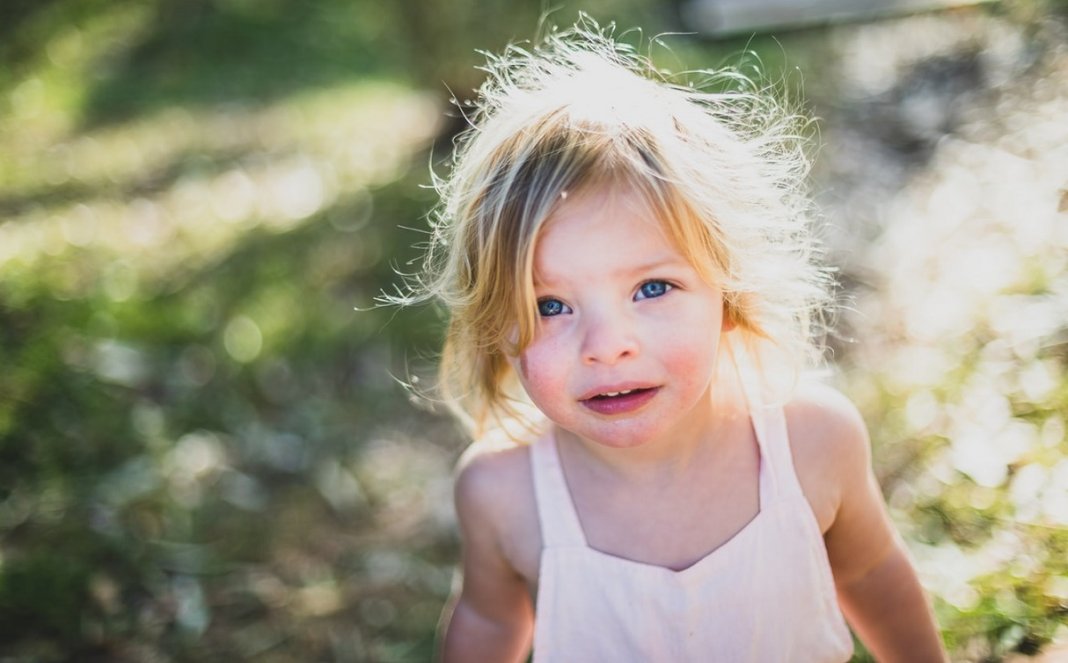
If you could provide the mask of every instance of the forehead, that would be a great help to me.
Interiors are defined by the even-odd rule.
[[[645,198],[629,186],[598,186],[566,197],[545,223],[536,242],[533,262],[535,281],[544,283],[575,274],[613,272],[668,263],[689,264],[676,247],[658,213]]]

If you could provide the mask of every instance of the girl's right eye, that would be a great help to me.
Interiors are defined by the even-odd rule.
[[[543,317],[553,317],[570,311],[564,303],[557,299],[551,298],[548,298],[537,301],[538,313]]]

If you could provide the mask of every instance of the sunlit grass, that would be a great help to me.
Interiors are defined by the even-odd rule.
[[[0,96],[0,145],[6,158],[0,161],[0,188],[8,192],[19,192],[27,186],[62,180],[62,176],[54,170],[38,168],[35,158],[75,131],[81,120],[80,112],[87,95],[99,79],[146,31],[152,18],[152,6],[145,3],[117,2],[109,9],[91,10],[76,22],[56,31],[52,25],[63,21],[57,16],[71,10],[57,2],[31,25],[22,27],[30,40],[36,37],[45,41],[32,58],[21,62],[21,67],[3,72],[0,77],[6,95]]]
[[[39,58],[13,73],[0,104],[0,310],[5,320],[0,342],[0,450],[9,468],[0,497],[0,609],[5,650],[53,661],[69,652],[100,649],[142,659],[163,651],[232,651],[243,655],[322,646],[339,624],[346,622],[353,656],[386,647],[426,650],[436,614],[406,626],[398,623],[413,600],[396,597],[402,578],[379,582],[369,598],[358,560],[376,549],[390,554],[443,503],[439,496],[399,500],[394,478],[380,489],[383,464],[360,452],[363,438],[387,433],[392,352],[380,312],[356,313],[379,289],[397,225],[416,225],[423,210],[419,190],[382,192],[417,163],[439,130],[442,114],[435,95],[381,79],[354,77],[270,98],[227,103],[165,103],[106,122],[86,122],[85,105],[116,59],[145,36],[151,4],[99,12],[49,36]],[[249,595],[292,627],[247,628],[234,596]],[[47,551],[59,540],[75,551],[67,575],[57,575]],[[438,484],[448,475],[440,448],[411,446],[408,461],[434,457]],[[43,602],[25,590],[42,573],[58,579]],[[368,538],[373,513],[389,516],[391,526]],[[424,545],[449,537],[447,522],[426,537]],[[423,570],[441,596],[440,568]],[[315,542],[347,543],[326,552]],[[417,567],[404,558],[402,576]]]
[[[0,268],[10,274],[39,273],[39,261],[70,261],[54,274],[51,285],[58,297],[82,296],[99,281],[113,299],[127,300],[140,282],[155,282],[181,269],[195,269],[226,254],[233,243],[256,226],[283,233],[337,203],[339,198],[358,199],[366,189],[394,180],[413,152],[433,136],[439,123],[436,105],[427,97],[382,84],[358,84],[253,110],[171,111],[126,125],[74,137],[27,161],[28,170],[47,182],[61,181],[89,194],[49,206],[47,193],[40,193],[0,227]],[[338,219],[340,227],[355,227],[367,219]],[[127,276],[114,274],[128,268]]]

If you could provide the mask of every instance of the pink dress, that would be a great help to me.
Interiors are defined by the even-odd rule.
[[[680,571],[623,559],[588,547],[563,474],[554,437],[546,435],[531,446],[535,490],[544,547],[541,554],[533,652],[533,663],[594,663],[723,661],[837,663],[850,659],[853,649],[852,639],[839,608],[824,542],[817,522],[794,471],[783,409],[758,407],[750,393],[751,416],[760,451],[759,490],[760,510],[757,516],[729,540],[690,567]]]

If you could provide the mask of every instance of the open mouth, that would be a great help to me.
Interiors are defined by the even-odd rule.
[[[660,387],[650,387],[648,388],[638,388],[598,394],[581,401],[586,408],[603,415],[624,414],[638,409],[655,397]]]
[[[638,389],[631,389],[615,392],[608,392],[594,396],[590,400],[606,400],[619,398],[650,391],[653,389],[651,388],[640,388]]]

